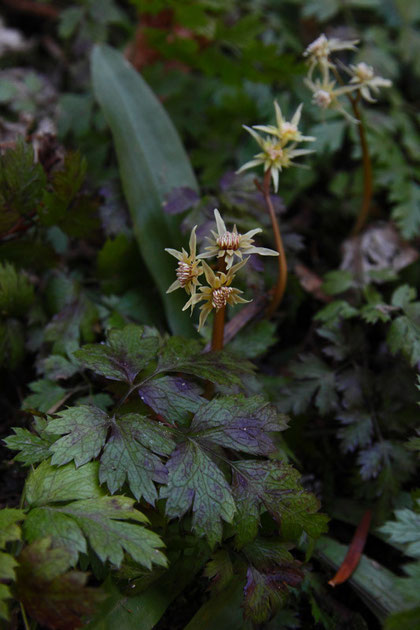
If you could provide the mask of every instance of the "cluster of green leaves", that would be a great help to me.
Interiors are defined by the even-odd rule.
[[[303,577],[302,569],[288,549],[305,537],[309,543],[325,531],[326,517],[318,513],[319,501],[301,486],[299,472],[279,456],[278,433],[287,428],[287,419],[261,397],[231,392],[244,387],[253,372],[250,364],[224,352],[202,354],[202,343],[175,337],[163,339],[156,329],[131,325],[110,331],[106,343],[85,345],[74,353],[75,362],[88,370],[94,389],[107,390],[121,399],[108,411],[95,404],[95,393],[89,405],[80,397],[73,406],[47,417],[38,416],[31,430],[16,427],[15,434],[5,440],[8,448],[19,451],[16,459],[26,465],[38,464],[26,478],[24,511],[16,511],[16,520],[24,519],[23,540],[27,543],[15,561],[10,555],[10,570],[16,563],[16,593],[29,613],[42,623],[59,628],[71,627],[70,613],[59,621],[57,608],[71,609],[74,596],[80,596],[78,615],[89,614],[91,605],[103,596],[102,590],[85,587],[86,574],[66,570],[81,562],[84,567],[91,566],[96,575],[103,575],[106,566],[123,571],[128,561],[132,572],[156,571],[153,580],[166,579],[162,569],[177,551],[183,553],[195,543],[182,539],[183,530],[194,532],[198,554],[204,537],[208,545],[202,562],[219,546],[206,570],[209,577],[217,577],[217,594],[234,579],[243,583],[245,616],[261,623],[287,598],[287,585],[296,586]],[[210,401],[203,397],[202,380],[224,387],[222,392]],[[38,566],[34,575],[29,572],[34,562]],[[67,582],[75,587],[65,592]],[[39,574],[40,584],[33,588]],[[54,592],[55,606],[50,603]]]

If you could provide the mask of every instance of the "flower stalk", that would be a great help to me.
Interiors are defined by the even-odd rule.
[[[270,196],[270,183],[271,175],[270,169],[265,173],[262,187],[260,187],[266,205],[270,215],[276,248],[279,255],[277,259],[278,271],[277,281],[273,289],[272,295],[272,299],[267,309],[266,315],[268,319],[274,314],[282,300],[286,288],[288,275],[287,262],[280,230],[279,225]]]
[[[351,103],[354,115],[358,122],[358,131],[362,153],[363,174],[364,179],[362,204],[359,213],[352,231],[352,235],[355,236],[359,234],[367,222],[370,212],[373,188],[373,184],[372,165],[366,136],[365,127],[360,112],[358,104],[358,99],[354,99],[349,94],[349,99]]]

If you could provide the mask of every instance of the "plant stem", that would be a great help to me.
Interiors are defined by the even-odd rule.
[[[364,124],[362,120],[358,104],[358,99],[352,98],[349,94],[349,99],[351,103],[354,114],[359,123],[358,126],[358,130],[362,152],[362,156],[364,177],[363,199],[361,208],[355,224],[352,231],[353,236],[358,235],[366,223],[369,216],[372,194],[373,185],[372,174],[372,165],[368,148]]]
[[[219,309],[215,310],[213,322],[213,330],[212,337],[211,350],[214,351],[223,349],[224,341],[225,314],[225,305]]]
[[[283,297],[286,288],[287,280],[287,263],[278,222],[270,196],[270,187],[271,171],[270,169],[265,172],[262,189],[260,188],[263,194],[265,203],[268,209],[270,215],[276,248],[279,254],[277,259],[278,263],[278,275],[276,285],[274,286],[272,300],[268,307],[266,314],[267,318],[272,316],[277,309]]]

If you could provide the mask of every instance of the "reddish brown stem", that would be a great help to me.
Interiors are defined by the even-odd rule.
[[[278,265],[278,275],[276,284],[273,289],[272,298],[266,313],[267,318],[271,317],[277,309],[283,297],[286,288],[287,280],[287,263],[278,222],[270,196],[270,188],[271,170],[269,169],[265,174],[261,190],[263,194],[264,200],[270,215],[276,248],[279,254],[277,259]]]
[[[215,310],[213,322],[213,330],[211,348],[212,351],[215,351],[223,349],[224,343],[224,337],[225,315],[225,305],[219,309]]]
[[[358,126],[358,130],[362,152],[362,157],[364,177],[364,184],[362,205],[352,232],[354,236],[360,233],[366,223],[369,216],[372,194],[373,185],[372,172],[372,165],[366,138],[365,127],[362,120],[357,99],[350,98],[350,100],[354,114],[359,123]]]

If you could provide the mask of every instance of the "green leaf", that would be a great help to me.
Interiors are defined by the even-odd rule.
[[[166,558],[158,549],[164,546],[158,535],[139,524],[148,520],[140,511],[133,509],[134,499],[117,495],[112,497],[106,496],[71,502],[64,506],[48,506],[36,508],[29,513],[25,525],[25,532],[29,540],[51,534],[55,544],[69,548],[73,559],[75,550],[87,553],[86,538],[93,550],[103,563],[108,560],[118,567],[122,564],[125,551],[137,562],[149,569],[155,564],[166,567]],[[138,523],[123,522],[132,520]]]
[[[288,564],[281,564],[269,571],[262,572],[253,566],[250,566],[247,571],[247,581],[244,590],[244,615],[255,623],[261,624],[268,620],[274,611],[284,605],[288,596],[288,590],[287,585],[294,587],[298,586],[303,578],[303,572],[294,565],[290,563]]]
[[[49,412],[55,405],[63,399],[67,391],[54,382],[46,379],[36,381],[32,382],[29,386],[33,393],[27,396],[24,400],[22,405],[24,409],[35,409],[45,413]]]
[[[345,412],[341,412],[337,417],[340,421],[345,426],[339,430],[337,434],[341,442],[341,447],[344,452],[354,452],[359,447],[365,447],[371,442],[373,431],[373,425],[371,415],[365,412],[356,410]]]
[[[387,334],[387,341],[392,355],[401,352],[405,356],[412,366],[416,365],[420,360],[420,320],[417,313],[416,319],[403,315],[397,318],[392,322]]]
[[[14,557],[11,555],[0,551],[0,580],[15,580],[15,572],[14,570],[18,564]]]
[[[418,235],[420,231],[420,185],[414,182],[406,181],[404,186],[398,185],[393,188],[391,196],[391,200],[396,203],[392,211],[392,217],[400,230],[403,238],[410,239]]]
[[[123,595],[109,580],[107,586],[109,597],[98,614],[91,623],[86,626],[87,630],[113,630],[117,627],[126,630],[152,630],[156,625],[172,601],[185,589],[202,567],[208,557],[196,546],[194,554],[182,555],[180,559],[171,562],[169,568],[157,582],[138,595]]]
[[[27,503],[32,507],[42,506],[54,502],[61,502],[103,496],[103,491],[98,484],[98,462],[91,462],[77,469],[75,467],[73,463],[63,466],[59,468],[51,466],[50,462],[44,461],[34,470],[30,473],[26,482],[25,493]]]
[[[317,538],[321,533],[325,532],[327,519],[325,515],[316,513],[319,508],[319,503],[315,496],[304,491],[300,483],[300,474],[292,466],[278,462],[270,461],[247,460],[234,462],[234,470],[232,488],[237,508],[235,523],[237,532],[236,539],[237,544],[241,546],[252,541],[257,536],[261,508],[265,508],[280,525],[282,536],[287,540],[298,540],[303,530],[313,538]]]
[[[282,396],[282,404],[286,411],[292,410],[294,414],[299,414],[304,412],[310,404],[313,397],[316,406],[319,411],[323,415],[335,409],[338,404],[338,399],[336,391],[335,372],[321,359],[313,355],[301,355],[301,362],[292,362],[290,369],[295,378],[285,387]]]
[[[321,287],[327,294],[332,295],[340,294],[345,292],[354,286],[354,278],[352,273],[348,271],[340,270],[335,270],[337,271],[332,271],[326,274],[324,278],[324,281]]]
[[[405,545],[405,554],[420,559],[420,513],[406,508],[395,511],[395,521],[389,521],[382,526],[379,531],[388,535],[391,543],[396,543]],[[418,499],[417,504],[420,508],[420,500]]]
[[[133,221],[135,232],[144,260],[160,291],[168,320],[174,333],[191,335],[192,327],[189,319],[181,312],[183,297],[179,291],[167,296],[166,291],[175,278],[174,264],[164,251],[165,247],[179,247],[179,218],[165,215],[162,205],[167,195],[174,188],[185,185],[197,191],[197,184],[187,156],[176,131],[159,101],[137,72],[127,62],[123,55],[107,46],[95,46],[92,57],[92,73],[94,92],[112,132],[119,164],[123,187]]]
[[[232,521],[236,509],[229,486],[221,471],[205,452],[201,450],[194,442],[180,444],[172,454],[167,464],[168,474],[168,485],[161,487],[160,496],[167,499],[166,506],[166,513],[169,518],[182,517],[191,507],[193,512],[192,529],[200,536],[206,536],[211,546],[221,540],[222,532],[222,519],[228,522]]]
[[[5,600],[9,599],[13,597],[9,587],[4,584],[0,584],[0,619],[2,618],[8,621],[10,618],[8,607]]]
[[[4,549],[7,542],[20,540],[21,534],[20,526],[17,523],[25,518],[25,514],[22,510],[11,508],[4,508],[0,510],[0,549]]]
[[[175,444],[167,430],[161,425],[137,414],[128,414],[111,423],[111,433],[101,458],[99,477],[101,483],[106,483],[111,493],[122,487],[127,477],[129,488],[138,501],[142,496],[149,504],[154,504],[158,496],[154,482],[167,483],[167,470],[159,457],[154,454],[168,456],[174,448]]]
[[[87,344],[73,354],[82,364],[95,372],[113,380],[125,381],[131,384],[139,372],[144,369],[153,357],[157,354],[158,346],[158,340],[152,329],[148,329],[134,324],[129,324],[120,330],[114,329],[109,332],[107,344]]]
[[[189,432],[189,438],[209,441],[215,444],[247,453],[253,454],[268,455],[276,450],[276,446],[270,436],[270,432],[284,431],[287,427],[287,417],[278,413],[276,409],[262,398],[258,396],[247,398],[241,395],[233,395],[217,398],[202,406],[194,416]]]
[[[253,359],[265,354],[271,346],[275,344],[277,340],[276,332],[277,328],[274,322],[264,320],[250,327],[247,326],[244,330],[240,332],[228,346],[228,350],[232,352],[237,356],[243,357],[247,359]]]
[[[236,575],[224,589],[211,595],[210,599],[203,604],[187,625],[184,630],[252,630],[252,622],[244,620],[243,615],[243,595],[244,581]]]
[[[26,315],[29,308],[34,300],[34,290],[32,285],[24,274],[16,270],[14,266],[8,263],[0,264],[0,311],[3,317],[18,317]]]
[[[202,345],[198,342],[177,337],[171,337],[163,348],[158,365],[158,372],[174,371],[191,374],[199,378],[223,385],[241,385],[241,378],[253,372],[253,366],[249,362],[232,355],[227,351],[222,351],[202,353]]]
[[[33,434],[29,430],[21,428],[13,428],[15,434],[5,438],[4,442],[10,450],[17,450],[21,451],[15,456],[14,460],[22,463],[25,465],[29,465],[37,463],[46,459],[51,456],[50,446],[52,442],[43,437]]]
[[[74,460],[76,467],[81,466],[93,459],[98,455],[105,441],[110,421],[108,415],[98,408],[90,405],[81,405],[81,406],[69,408],[57,414],[57,418],[49,421],[46,427],[46,432],[53,435],[64,435],[49,447],[53,454],[51,464],[60,466]]]
[[[160,415],[168,422],[184,425],[190,414],[196,412],[203,403],[203,399],[200,395],[202,390],[194,383],[188,381],[184,378],[179,376],[164,376],[147,382],[140,387],[138,391],[142,401]]]
[[[103,592],[99,589],[85,586],[89,575],[78,571],[65,571],[71,564],[71,554],[64,548],[51,548],[51,539],[43,538],[26,547],[19,556],[19,566],[16,572],[17,576],[17,593],[27,613],[42,625],[59,630],[69,630],[83,626],[83,617],[93,614],[96,607],[105,597]]]
[[[26,144],[22,138],[18,138],[16,147],[7,151],[0,156],[0,235],[6,232],[15,225],[21,215],[31,215],[39,202],[46,183],[46,177],[42,166],[34,161],[34,153],[31,143]]]

